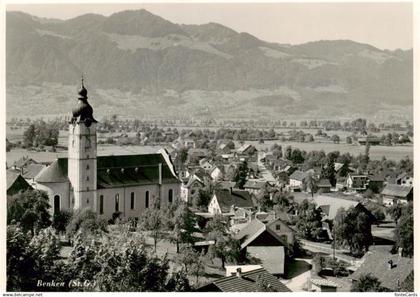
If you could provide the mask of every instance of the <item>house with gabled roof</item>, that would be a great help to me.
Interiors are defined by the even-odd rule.
[[[301,191],[303,187],[304,183],[305,180],[309,177],[309,173],[300,170],[296,170],[290,175],[289,180],[289,186],[292,191]]]
[[[12,196],[18,194],[19,192],[23,192],[29,189],[32,189],[31,185],[21,176],[21,174],[13,170],[6,170],[6,190],[7,196]]]
[[[195,291],[202,292],[256,292],[269,290],[273,292],[292,292],[287,286],[280,282],[278,278],[269,273],[268,271],[263,268],[261,268],[245,272],[242,272],[239,267],[236,274],[232,276],[223,277],[215,280],[209,284],[200,287]],[[260,283],[264,283],[267,288],[261,288]]]
[[[249,256],[260,260],[262,266],[270,272],[276,275],[281,275],[285,273],[286,251],[293,245],[294,235],[290,237],[287,235],[294,232],[289,227],[278,219],[265,223],[264,223],[257,219],[254,219],[233,236],[240,241],[241,257],[244,259]]]
[[[387,184],[383,189],[381,192],[382,202],[384,205],[389,206],[394,205],[392,204],[403,203],[405,204],[409,202],[407,201],[412,201],[413,197],[413,187],[414,186],[410,185]]]
[[[236,208],[253,209],[254,205],[252,198],[249,192],[244,190],[235,189],[229,188],[231,189],[219,189],[214,191],[214,194],[208,206],[208,212],[212,214],[218,214],[233,213]]]
[[[369,251],[360,267],[352,274],[349,277],[353,282],[368,274],[378,279],[381,287],[390,292],[400,292],[403,284],[414,270],[414,262],[412,258],[403,257],[400,253],[394,254],[377,250],[379,251]]]
[[[199,193],[199,191],[205,187],[205,185],[203,181],[195,174],[191,174],[190,176],[184,179],[181,185],[180,194],[180,196],[181,200],[187,203],[194,204],[197,200]]]
[[[368,181],[368,176],[364,174],[357,174],[349,173],[346,180],[346,186],[348,190],[361,191],[363,191],[367,189]]]

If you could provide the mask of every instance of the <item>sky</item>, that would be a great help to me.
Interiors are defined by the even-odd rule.
[[[17,10],[41,17],[67,19],[87,13],[97,13],[107,16],[118,11],[143,8],[172,22],[182,24],[202,24],[210,22],[220,23],[239,32],[246,32],[266,41],[290,44],[299,44],[311,41],[322,40],[348,39],[359,42],[370,44],[381,49],[407,49],[412,48],[412,3],[329,3],[187,3],[103,4],[10,4],[6,6],[7,10]]]

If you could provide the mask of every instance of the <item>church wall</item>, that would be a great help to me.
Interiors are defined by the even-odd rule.
[[[174,203],[178,204],[177,201],[180,201],[180,183],[172,183],[170,184],[163,184],[161,187],[161,194],[162,196],[161,201],[161,205],[164,207],[166,207],[170,205],[169,200],[169,189],[172,189],[173,191],[172,202],[173,205]]]
[[[52,217],[54,214],[54,196],[59,194],[60,198],[60,209],[61,211],[65,210],[69,211],[71,207],[70,194],[70,184],[69,182],[66,182],[62,183],[36,183],[34,186],[35,189],[40,190],[46,191],[48,195],[50,207],[49,212]]]

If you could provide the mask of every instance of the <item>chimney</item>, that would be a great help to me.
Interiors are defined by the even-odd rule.
[[[388,262],[388,268],[390,271],[393,267],[393,262],[394,261],[390,260]]]
[[[234,193],[233,192],[233,190],[231,186],[230,188],[230,194]]]
[[[240,278],[242,277],[242,273],[241,268],[237,268],[236,271],[236,275],[239,279]]]
[[[398,253],[399,257],[402,257],[403,252],[403,248],[399,247],[398,249]]]
[[[162,163],[159,163],[158,167],[159,165],[159,185],[162,185]]]

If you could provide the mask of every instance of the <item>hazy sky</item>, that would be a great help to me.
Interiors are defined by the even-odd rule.
[[[95,13],[107,15],[123,10],[144,8],[153,13],[175,23],[194,24],[201,24],[211,22],[217,22],[240,32],[247,32],[267,41],[296,44],[317,40],[347,39],[370,44],[382,49],[412,48],[412,4],[408,3],[267,3],[263,4],[247,3],[212,4],[208,3],[149,3],[145,4],[34,4],[8,5],[6,10],[18,10],[42,17],[66,19],[87,13]]]

